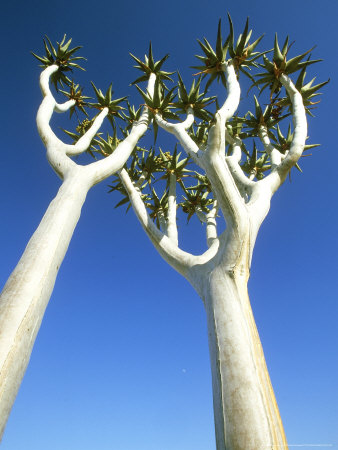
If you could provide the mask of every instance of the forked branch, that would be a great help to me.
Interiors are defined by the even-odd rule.
[[[186,276],[188,270],[194,263],[194,256],[181,250],[174,242],[161,231],[156,226],[148,214],[146,207],[140,195],[139,190],[135,187],[126,170],[122,169],[119,173],[120,178],[127,192],[135,213],[148,236],[155,247],[166,261],[176,270],[184,276]]]
[[[202,161],[202,153],[198,146],[189,135],[187,131],[190,128],[194,121],[194,116],[192,108],[189,108],[187,112],[187,117],[183,122],[179,123],[171,123],[164,119],[160,114],[156,114],[155,118],[157,123],[161,128],[170,133],[175,135],[178,140],[186,152],[194,161],[199,167],[203,168]]]

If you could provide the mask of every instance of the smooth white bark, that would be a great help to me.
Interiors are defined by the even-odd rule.
[[[206,231],[207,243],[208,247],[212,247],[211,246],[217,238],[217,223],[216,219],[218,210],[217,202],[215,199],[213,206],[210,211],[206,214]]]
[[[282,425],[272,389],[259,339],[254,322],[249,301],[245,294],[246,286],[246,273],[233,275],[226,273],[219,267],[210,274],[209,279],[205,284],[205,292],[204,301],[207,317],[211,366],[212,370],[214,409],[217,449],[256,450],[267,448],[287,448]],[[244,284],[241,289],[241,277]]]
[[[37,333],[39,328],[54,285],[57,274],[66,252],[74,230],[79,219],[82,206],[89,188],[88,181],[80,167],[76,169],[72,175],[64,181],[57,195],[48,208],[39,226],[30,240],[19,262],[7,282],[0,296],[0,437],[2,435],[9,413],[15,398],[28,363]]]
[[[167,234],[168,236],[177,247],[178,245],[178,235],[176,219],[176,211],[177,207],[176,200],[176,176],[173,174],[169,174],[169,188],[168,203],[167,226]]]
[[[88,191],[91,187],[121,169],[134,149],[138,141],[146,131],[149,123],[149,114],[146,107],[140,119],[133,127],[130,133],[109,157],[85,166],[79,166],[67,155],[76,155],[85,151],[89,148],[91,141],[99,129],[109,110],[105,107],[97,116],[89,130],[73,145],[63,143],[54,133],[49,125],[53,112],[65,112],[74,105],[73,99],[61,105],[56,102],[49,88],[49,77],[59,68],[54,65],[44,70],[40,77],[40,87],[44,97],[37,114],[37,127],[42,140],[46,147],[48,160],[53,168],[63,181],[57,195],[48,208],[39,226],[29,242],[19,262],[7,282],[0,296],[0,439],[1,439],[9,414],[26,369],[44,313],[52,292],[58,271],[65,255]],[[148,85],[148,90],[152,96],[156,77],[151,73]]]
[[[272,170],[279,166],[282,160],[282,154],[271,144],[270,140],[266,126],[261,126],[259,130],[259,136],[264,146],[266,152],[270,155],[271,161],[271,166]]]
[[[156,116],[156,121],[159,126],[169,133],[174,134],[186,152],[194,161],[198,166],[203,167],[201,160],[204,153],[199,149],[197,145],[189,135],[187,130],[192,124],[194,120],[193,110],[190,107],[188,110],[187,117],[184,122],[178,123],[170,123],[164,119],[158,113]]]
[[[293,137],[290,149],[286,156],[281,161],[271,172],[266,178],[260,181],[260,183],[268,184],[273,194],[282,185],[291,169],[297,163],[303,152],[307,136],[307,123],[305,110],[302,97],[291,80],[287,75],[282,74],[280,77],[281,82],[285,88],[290,98],[292,105],[292,114],[294,129]]]
[[[295,132],[291,148],[284,159],[272,147],[265,129],[261,129],[260,137],[272,160],[272,169],[266,178],[254,182],[255,172],[247,177],[240,167],[241,152],[239,140],[230,137],[225,126],[237,109],[240,97],[240,88],[232,63],[225,63],[224,68],[227,79],[228,95],[223,105],[215,115],[215,122],[209,132],[207,149],[203,151],[192,141],[181,124],[170,124],[157,115],[156,120],[163,129],[175,135],[185,150],[205,171],[226,221],[227,229],[217,238],[214,209],[208,214],[210,222],[207,231],[209,250],[197,257],[182,251],[155,227],[148,214],[139,194],[125,171],[121,171],[121,178],[130,198],[134,210],[146,232],[162,257],[189,281],[203,300],[207,317],[212,375],[217,450],[262,450],[266,448],[281,449],[288,448],[277,405],[267,370],[262,348],[249,301],[247,287],[254,244],[261,224],[269,211],[271,198],[301,155],[304,147],[307,133],[306,117],[301,95],[287,76],[283,75],[279,79],[285,87],[292,103]],[[232,154],[226,157],[225,152],[226,139],[232,146]],[[202,222],[206,222],[206,217],[199,209],[197,213]]]

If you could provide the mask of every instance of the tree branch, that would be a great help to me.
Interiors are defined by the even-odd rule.
[[[128,158],[135,148],[137,143],[147,130],[149,123],[149,113],[148,108],[145,107],[139,121],[134,124],[129,135],[118,145],[112,154],[103,160],[97,161],[87,166],[87,168],[93,180],[93,185],[98,183],[117,171],[121,170]],[[153,95],[156,75],[152,73],[149,78],[147,89],[150,95]]]
[[[240,86],[238,82],[234,66],[232,61],[227,62],[229,63],[224,63],[222,68],[225,73],[226,77],[226,81],[228,94],[226,100],[222,106],[215,114],[216,123],[219,122],[219,135],[220,141],[216,146],[208,144],[207,150],[211,155],[216,152],[224,154],[225,146],[226,121],[230,119],[234,114],[238,107],[240,99]]]
[[[264,146],[266,152],[270,155],[271,161],[271,170],[275,169],[281,163],[282,159],[282,155],[271,143],[266,126],[262,125],[259,129],[259,135],[260,139]]]
[[[168,211],[167,220],[167,235],[170,240],[178,247],[178,237],[176,217],[176,211],[177,207],[176,200],[176,177],[174,174],[170,174],[169,183]]]
[[[285,180],[287,175],[293,166],[297,163],[303,152],[307,136],[307,127],[306,112],[303,104],[303,100],[301,95],[294,85],[290,78],[286,75],[282,74],[279,79],[285,88],[290,98],[292,105],[294,132],[290,150],[282,161],[274,169],[267,177],[259,181],[259,183],[269,184],[272,194],[278,189]]]
[[[108,108],[104,108],[95,119],[93,123],[89,129],[85,133],[74,145],[70,145],[65,144],[65,150],[67,155],[70,156],[78,155],[86,151],[90,146],[92,140],[102,125],[105,118],[108,114]]]
[[[166,261],[176,270],[184,276],[187,276],[188,269],[193,265],[195,257],[181,250],[172,240],[159,230],[150,218],[139,192],[135,187],[126,170],[122,169],[119,173],[120,178],[128,194],[135,213],[146,233],[155,247]]]
[[[224,216],[228,225],[236,229],[244,224],[247,215],[244,201],[227,164],[225,158],[225,126],[226,122],[235,112],[238,106],[240,98],[240,88],[232,62],[223,64],[223,69],[226,75],[227,83],[228,95],[222,107],[215,113],[215,122],[209,132],[207,147],[203,155],[203,165]]]
[[[247,177],[240,165],[241,158],[242,154],[241,145],[241,141],[238,137],[232,138],[226,130],[225,137],[227,142],[230,143],[232,152],[230,156],[226,156],[226,161],[232,175],[236,183],[238,189],[241,194],[242,198],[246,201],[251,194],[251,191],[254,185],[254,181]]]
[[[155,114],[155,119],[158,125],[163,129],[172,134],[174,134],[186,152],[194,161],[199,167],[203,168],[201,161],[202,156],[203,152],[199,149],[197,145],[189,135],[187,129],[192,125],[194,120],[194,116],[192,108],[188,109],[187,117],[184,122],[178,123],[170,123],[163,118],[162,118],[160,114]]]
[[[39,134],[47,150],[47,156],[48,160],[55,171],[61,178],[65,177],[66,173],[73,169],[76,165],[71,159],[66,156],[63,149],[64,143],[56,137],[49,124],[52,115],[55,109],[60,111],[69,109],[72,105],[69,101],[62,105],[56,106],[57,104],[49,88],[49,82],[50,76],[58,70],[58,65],[53,65],[46,68],[40,75],[40,87],[44,97],[37,113],[37,126]]]
[[[247,177],[243,171],[237,160],[236,156],[230,156],[226,158],[226,162],[238,189],[243,199],[246,201],[251,194],[252,189],[255,183],[252,179]]]
[[[71,107],[75,105],[75,100],[73,100],[71,99],[61,104],[57,103],[55,103],[54,111],[58,113],[63,113],[68,111]]]
[[[202,267],[212,264],[213,259],[217,257],[217,253],[221,244],[217,238],[210,241],[210,248],[200,255],[196,256],[182,250],[168,237],[158,229],[147,213],[146,207],[141,197],[140,191],[131,180],[126,170],[122,169],[119,173],[120,178],[126,190],[135,213],[146,233],[156,249],[165,260],[176,270],[191,282],[198,291],[203,287],[196,284],[196,279],[202,279],[196,276],[197,272],[199,274],[203,272]]]
[[[61,178],[64,178],[67,172],[75,167],[76,163],[70,159],[67,155],[76,155],[81,153],[88,149],[93,138],[97,132],[108,112],[108,108],[104,108],[96,118],[88,131],[78,140],[76,144],[71,145],[63,143],[54,133],[49,124],[54,111],[61,113],[67,111],[75,104],[75,100],[70,100],[62,104],[57,103],[50,89],[49,84],[51,75],[59,69],[57,65],[53,65],[46,68],[40,75],[40,85],[42,93],[44,97],[37,114],[37,127],[41,138],[47,150],[47,158],[51,165]]]
[[[209,249],[216,239],[218,239],[217,230],[217,223],[216,219],[218,210],[217,201],[218,200],[215,200],[212,208],[206,215],[206,228],[207,244]]]

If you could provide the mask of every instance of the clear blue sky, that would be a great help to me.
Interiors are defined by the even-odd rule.
[[[181,71],[187,79],[195,62],[193,55],[199,52],[196,39],[205,36],[214,43],[219,19],[229,11],[238,32],[248,15],[256,37],[265,32],[261,48],[271,48],[276,30],[283,39],[288,33],[298,54],[317,44],[312,56],[325,60],[310,71],[319,81],[332,80],[323,90],[322,101],[309,123],[310,143],[321,143],[311,157],[302,159],[303,174],[294,173],[291,183],[287,182],[274,197],[270,213],[261,229],[255,251],[249,288],[254,312],[289,444],[330,444],[338,449],[337,346],[338,255],[337,170],[337,43],[336,27],[338,4],[333,0],[267,2],[263,0],[234,2],[189,0],[165,2],[145,1],[64,1],[52,2],[13,0],[2,5],[0,18],[1,84],[0,198],[2,211],[0,242],[0,284],[4,284],[59,186],[60,182],[46,161],[44,148],[36,132],[35,117],[41,98],[38,83],[39,69],[29,51],[41,52],[44,33],[56,41],[65,33],[84,46],[82,54],[87,57],[86,73],[80,78],[105,89],[112,79],[116,96],[130,95],[135,104],[142,102],[129,84],[136,76],[128,52],[143,56],[151,39],[157,56],[171,53],[166,68]],[[107,194],[107,183],[103,182],[89,193],[80,221],[61,269],[21,388],[10,417],[1,448],[5,450],[215,450],[210,373],[205,318],[202,303],[187,282],[166,265],[152,247],[133,214],[113,209],[116,199]],[[194,228],[184,245],[198,252],[205,240],[202,231]]]

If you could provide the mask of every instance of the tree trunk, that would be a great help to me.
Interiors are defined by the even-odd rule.
[[[284,449],[288,448],[277,405],[266,366],[264,355],[252,312],[247,291],[247,274],[227,271],[218,266],[210,274],[204,290],[204,300],[207,318],[212,375],[213,393],[216,439],[217,450],[245,450]]]
[[[78,168],[71,172],[60,188],[56,196],[49,206],[39,226],[30,240],[21,258],[6,284],[0,296],[0,439],[30,358],[31,352],[47,305],[53,289],[57,274],[66,252],[74,230],[80,216],[82,206],[90,186],[86,180],[82,169]]]

